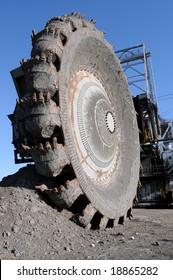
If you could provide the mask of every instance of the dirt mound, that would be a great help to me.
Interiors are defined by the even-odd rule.
[[[38,183],[40,177],[37,177],[34,166],[27,166],[26,168],[22,168],[15,174],[4,178],[0,184],[0,209],[1,217],[0,232],[2,233],[0,243],[1,253],[0,251],[1,258],[35,259],[67,258],[69,254],[73,257],[87,242],[83,235],[84,234],[84,230],[80,228],[51,206],[48,205],[38,193],[34,190],[34,186]]]
[[[90,230],[81,228],[69,220],[67,212],[60,213],[49,201],[34,189],[36,185],[42,181],[42,177],[38,176],[33,165],[29,165],[19,170],[16,174],[5,177],[0,184],[0,258],[3,259],[173,259],[173,246],[172,231],[173,223],[172,219],[173,209],[134,209],[134,219],[131,221],[127,221],[125,225],[118,225],[114,228],[108,228],[104,230]]]

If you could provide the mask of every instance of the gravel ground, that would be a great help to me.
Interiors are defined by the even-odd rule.
[[[69,220],[66,212],[60,213],[38,193],[33,188],[35,183],[36,177],[32,166],[20,170],[17,174],[6,177],[0,183],[0,259],[58,259],[115,259],[119,260],[124,259],[173,259],[173,209],[145,209],[139,208],[133,209],[133,214],[134,218],[130,221],[126,221],[125,225],[118,225],[114,228],[108,228],[104,230],[89,230],[81,228]]]

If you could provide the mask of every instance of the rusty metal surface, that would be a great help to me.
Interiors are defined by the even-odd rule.
[[[120,132],[115,130],[116,126],[114,107],[112,107],[109,99],[103,86],[95,76],[88,71],[83,71],[76,72],[69,84],[69,96],[70,116],[70,120],[72,128],[73,136],[75,140],[76,147],[81,164],[87,175],[98,183],[104,182],[110,178],[114,169],[115,161],[117,165],[119,153],[118,145],[116,146]]]

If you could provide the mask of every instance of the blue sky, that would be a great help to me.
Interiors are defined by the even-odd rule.
[[[1,39],[0,50],[1,59],[0,76],[0,96],[1,100],[0,105],[0,179],[5,176],[13,173],[23,166],[14,164],[11,125],[7,115],[13,112],[17,96],[15,90],[10,73],[11,70],[20,66],[19,61],[23,58],[29,58],[31,49],[31,33],[32,29],[39,31],[43,29],[48,19],[56,16],[78,11],[84,15],[86,19],[96,19],[96,28],[106,31],[105,37],[111,44],[115,46],[115,50],[130,47],[144,42],[148,50],[151,51],[157,96],[173,94],[173,87],[172,83],[173,77],[173,57],[172,53],[173,49],[173,0],[167,0],[162,1],[154,0],[85,0],[60,0],[62,1],[55,0],[43,1],[45,0],[25,1],[18,0],[12,1],[6,0],[2,0],[0,12]],[[161,115],[166,118],[173,119],[173,96],[170,95],[171,99],[168,99],[159,103],[159,111]]]

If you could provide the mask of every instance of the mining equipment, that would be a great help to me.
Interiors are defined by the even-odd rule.
[[[116,57],[113,48],[103,37],[103,32],[96,29],[93,20],[85,20],[79,13],[55,17],[48,21],[44,29],[38,33],[32,31],[32,50],[30,59],[21,61],[21,66],[11,72],[18,95],[18,99],[13,113],[9,116],[13,129],[13,142],[15,149],[15,163],[34,162],[37,171],[40,175],[41,181],[40,190],[48,195],[57,207],[62,210],[66,209],[72,212],[71,219],[83,227],[91,227],[104,228],[118,222],[122,223],[127,215],[130,219],[133,200],[135,196],[139,177],[140,153],[139,135],[135,109],[127,81],[119,61]]]
[[[137,199],[134,205],[139,206],[167,206],[173,202],[173,190],[172,186],[173,178],[173,122],[161,118],[158,113],[158,104],[156,94],[151,58],[151,53],[146,50],[144,42],[142,44],[117,51],[116,54],[120,61],[123,69],[128,81],[133,97],[134,106],[137,113],[137,119],[139,131],[141,149],[140,158],[141,163],[140,174],[140,179],[137,194]]]
[[[159,116],[152,69],[151,64],[151,53],[146,51],[144,43],[139,45],[114,52],[112,46],[103,38],[103,33],[95,28],[93,20],[85,20],[79,13],[57,17],[48,21],[44,29],[38,33],[32,31],[32,50],[30,59],[21,61],[21,66],[11,72],[18,95],[18,99],[13,113],[9,117],[12,123],[13,131],[13,143],[15,147],[15,163],[34,162],[37,171],[40,176],[40,185],[36,188],[47,195],[60,210],[67,209],[71,214],[70,218],[83,227],[93,227],[104,228],[108,226],[113,226],[115,222],[123,223],[126,216],[131,217],[131,211],[133,200],[137,196],[137,205],[167,205],[172,203],[173,161],[173,122],[164,120]]]

